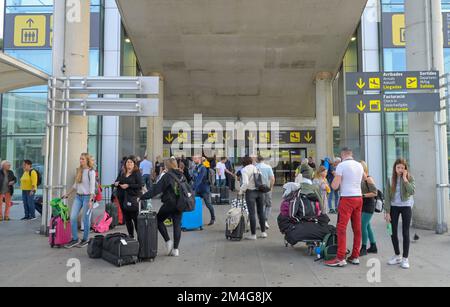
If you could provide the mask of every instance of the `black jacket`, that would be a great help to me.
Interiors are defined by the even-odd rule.
[[[17,179],[14,174],[10,169],[8,172],[8,183],[11,182],[17,183]],[[0,186],[3,182],[4,178],[4,173],[1,169],[0,171]],[[14,193],[14,186],[9,186],[9,192],[11,195],[11,197]]]
[[[162,194],[161,200],[163,203],[165,205],[176,208],[177,197],[175,193],[176,182],[174,178],[168,174],[164,174],[158,183],[152,185],[151,190],[142,196],[141,200],[147,200],[157,196],[157,195]],[[182,172],[178,170],[171,170],[170,172],[174,175],[181,180],[184,176]]]
[[[121,173],[116,180],[120,185],[117,187],[118,191],[118,195],[119,199],[124,200],[125,196],[136,197],[140,197],[142,193],[143,182],[141,172],[137,171],[133,173],[128,177],[126,177],[125,174]],[[123,184],[127,184],[130,186],[125,190],[124,190],[119,186]]]

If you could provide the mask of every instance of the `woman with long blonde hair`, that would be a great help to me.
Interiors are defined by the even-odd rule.
[[[90,210],[92,210],[96,194],[96,182],[95,163],[93,157],[87,153],[83,153],[80,157],[80,165],[76,173],[75,182],[71,190],[62,198],[69,198],[74,192],[76,194],[72,208],[71,213],[72,241],[65,248],[84,247],[88,245],[90,229]],[[83,240],[79,243],[78,234],[78,217],[81,211],[83,212],[84,233]]]

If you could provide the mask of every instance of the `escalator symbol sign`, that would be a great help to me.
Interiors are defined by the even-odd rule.
[[[35,28],[31,28],[29,29],[22,29],[22,38],[21,40],[22,44],[37,44],[39,41],[39,30]]]

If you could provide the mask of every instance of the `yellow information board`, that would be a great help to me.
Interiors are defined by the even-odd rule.
[[[406,46],[405,29],[406,25],[405,20],[405,15],[403,14],[394,14],[392,17],[392,33],[393,45],[397,47],[402,47]]]
[[[17,47],[42,47],[46,45],[46,35],[47,31],[46,22],[46,15],[19,15],[15,16],[14,23],[14,45]]]

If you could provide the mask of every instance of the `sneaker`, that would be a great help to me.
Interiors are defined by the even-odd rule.
[[[328,261],[325,262],[325,265],[329,267],[343,267],[347,266],[347,264],[346,260],[338,260],[336,257],[336,259]]]
[[[89,241],[82,240],[77,246],[78,248],[82,248],[86,247],[89,243]]]
[[[403,258],[401,262],[401,268],[404,269],[410,269],[410,264],[408,259],[404,258]]]
[[[65,246],[66,249],[70,249],[75,247],[79,245],[79,241],[77,240],[72,240],[71,242],[66,245]]]
[[[388,262],[388,265],[397,265],[402,264],[402,257],[398,256],[396,256],[392,257]]]
[[[370,248],[367,251],[368,254],[378,254],[378,249],[376,244],[371,244]]]
[[[167,251],[168,251],[167,255],[170,256],[171,256],[173,251],[174,245],[173,241],[169,240],[171,241],[166,242]]]
[[[270,226],[268,222],[267,223],[266,221],[265,226],[268,231],[270,228]]]
[[[213,221],[212,219],[208,225],[209,226],[213,226],[215,224],[215,220],[213,218]]]
[[[25,217],[20,220],[22,221],[26,221],[30,219],[27,217]]]
[[[367,249],[365,245],[363,245],[360,251],[360,256],[363,257],[368,255],[368,253]]]
[[[360,265],[360,261],[359,258],[355,258],[351,257],[347,259],[347,262],[353,265]]]
[[[4,221],[8,221],[6,222],[11,221],[10,217],[6,217],[5,216]]]
[[[264,233],[261,233],[260,238],[264,239],[268,238],[268,234],[266,232],[262,232]]]
[[[34,221],[38,219],[35,217],[30,218],[28,220],[30,221]]]
[[[245,238],[248,240],[252,240],[253,241],[257,240],[257,236],[255,235],[250,235]]]
[[[178,249],[173,249],[172,253],[171,251],[171,256],[174,257],[179,257],[180,255],[180,253]]]

